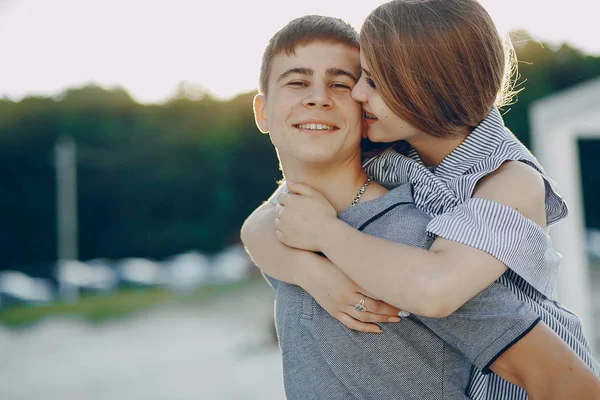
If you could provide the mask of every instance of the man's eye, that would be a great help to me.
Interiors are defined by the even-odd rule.
[[[295,86],[299,87],[306,86],[306,84],[305,82],[297,81],[292,81],[294,82],[289,82],[288,85],[291,86]]]
[[[350,89],[350,86],[345,84],[337,83],[335,84],[332,85],[332,86],[337,89]]]

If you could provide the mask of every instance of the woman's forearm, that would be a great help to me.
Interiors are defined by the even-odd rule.
[[[323,309],[350,329],[365,332],[382,332],[376,322],[397,322],[397,315],[400,310],[377,300],[377,298],[364,291],[326,258],[307,251],[290,248],[279,241],[275,233],[274,218],[274,206],[270,204],[265,204],[255,211],[245,222],[241,234],[242,240],[255,263],[265,274],[280,281],[299,286],[308,292]],[[352,316],[353,305],[365,296],[369,296],[369,312],[362,312]]]
[[[365,234],[338,220],[326,228],[327,235],[322,242],[322,250],[331,261],[346,273],[349,277],[366,290],[377,295],[380,299],[405,310],[419,315],[434,316],[440,311],[428,306],[435,304],[433,286],[425,284],[427,272],[437,261],[435,255],[425,250],[411,247]],[[414,267],[417,262],[419,266],[419,271]]]
[[[324,222],[321,249],[332,262],[365,290],[374,294],[387,303],[422,316],[443,317],[452,313],[472,297],[496,280],[507,269],[504,265],[488,254],[457,243],[442,240],[440,245],[428,250],[409,246],[364,234],[339,220]],[[484,263],[487,268],[481,268]]]
[[[278,241],[275,235],[274,220],[274,213],[275,207],[270,203],[264,203],[253,212],[245,221],[241,230],[241,239],[248,253],[257,267],[264,273],[280,281],[292,284],[296,284],[296,280],[294,268],[296,264],[292,262],[287,263],[282,261],[290,254],[285,254],[285,245]]]
[[[275,207],[270,203],[265,203],[254,211],[246,220],[241,228],[241,239],[248,253],[258,268],[264,273],[280,281],[304,287],[312,279],[315,267],[314,257],[318,257],[313,253],[288,247],[280,242],[275,235]]]

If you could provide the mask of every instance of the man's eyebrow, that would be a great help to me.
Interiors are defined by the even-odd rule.
[[[292,74],[294,74],[307,75],[312,76],[314,72],[314,70],[310,68],[300,67],[296,68],[293,68],[289,69],[283,73],[278,77],[277,82],[278,82],[284,79],[288,76]]]
[[[346,70],[338,68],[331,68],[327,69],[326,74],[330,76],[347,76],[350,78],[355,82],[357,82],[358,78],[352,73]]]

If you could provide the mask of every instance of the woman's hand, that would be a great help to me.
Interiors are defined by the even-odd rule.
[[[328,259],[312,252],[290,248],[279,241],[275,234],[274,221],[276,217],[275,208],[271,203],[265,203],[252,213],[245,223],[242,229],[242,239],[247,250],[258,267],[266,274],[280,281],[300,286],[305,290],[331,315],[347,327],[351,329],[366,332],[381,332],[380,327],[374,322],[398,322],[398,309],[379,300],[362,289]],[[356,311],[355,307],[363,298],[366,311]]]
[[[290,247],[315,252],[321,251],[321,246],[324,239],[324,226],[328,221],[337,220],[337,214],[334,208],[321,193],[304,184],[287,181],[286,185],[291,193],[281,193],[278,197],[277,216],[275,222],[277,236],[280,241]]]
[[[372,297],[357,285],[326,258],[314,255],[315,259],[312,267],[307,269],[301,276],[297,276],[297,283],[309,293],[321,307],[325,309],[328,313],[347,327],[354,330],[370,333],[382,333],[380,327],[374,323],[393,322],[401,321],[398,317],[399,309]],[[357,311],[355,307],[363,298],[366,311]]]

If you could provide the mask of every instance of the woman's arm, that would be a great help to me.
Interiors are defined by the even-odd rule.
[[[335,213],[326,201],[319,200],[319,194],[304,186],[288,182],[288,187],[304,196],[290,196],[282,201],[285,205],[277,219],[285,219],[286,209],[295,207],[306,212],[300,219],[314,217],[319,221],[308,235],[300,233],[289,244],[325,252],[335,264],[348,263],[343,269],[364,288],[392,304],[395,300],[404,309],[421,315],[446,316],[499,277],[506,270],[506,266],[485,252],[450,241],[437,239],[434,251],[427,251],[375,238],[361,233],[337,220],[327,221]],[[600,398],[600,381],[589,367],[544,322],[539,322],[533,329],[501,353],[499,357],[491,362],[490,369],[503,378],[524,388],[532,399]],[[502,175],[496,174],[481,182],[475,195],[493,201],[509,205],[540,226],[545,228],[545,211],[539,212],[544,206],[544,187],[537,173],[529,175],[518,166],[511,166],[507,173]],[[286,234],[298,229],[297,224],[291,224],[288,230],[278,230],[278,239],[286,241]],[[444,308],[444,295],[453,296],[453,290],[458,293],[453,305]],[[326,223],[339,223],[340,230],[325,228]],[[322,244],[314,245],[309,235],[316,235]],[[305,196],[314,197],[312,205],[302,201]],[[373,269],[364,265],[377,265],[377,276],[373,276]],[[530,199],[515,196],[513,192],[522,193]],[[511,185],[513,190],[504,190]],[[283,222],[278,221],[277,225],[281,227]],[[445,293],[439,289],[445,287]]]
[[[245,221],[241,230],[241,239],[248,253],[254,262],[263,272],[280,281],[292,284],[298,284],[299,277],[298,274],[304,274],[310,269],[310,265],[304,265],[303,262],[307,262],[310,252],[288,248],[284,245],[275,243],[272,239],[274,228],[272,218],[275,208],[273,204],[265,202],[254,211]]]
[[[376,294],[383,301],[419,315],[434,317],[448,316],[471,298],[500,277],[508,269],[501,261],[486,252],[464,244],[438,237],[429,251],[370,236],[355,229],[336,218],[335,212],[321,194],[304,185],[288,181],[288,188],[293,193],[283,193],[278,197],[283,207],[276,221],[278,238],[288,246],[322,252],[354,281],[367,291]],[[544,184],[539,174],[529,166],[519,162],[508,162],[494,173],[481,180],[475,191],[474,196],[510,207],[545,229]],[[376,277],[364,265],[378,265],[378,273]]]
[[[593,398],[600,388],[599,383],[592,372],[564,342],[543,323],[538,323],[532,330],[505,351],[491,364],[490,369],[503,378],[524,388],[532,399],[541,398],[566,398],[563,393],[576,393],[581,390],[583,398]],[[341,279],[348,279],[343,275],[325,279],[326,274],[319,275],[318,269],[332,267],[328,260],[308,252],[302,252],[302,255],[311,256],[304,260],[300,257],[294,262],[288,262],[291,249],[281,244],[274,234],[275,207],[271,204],[265,204],[255,211],[246,221],[242,230],[242,238],[250,253],[263,271],[289,283],[299,283],[303,287],[320,284],[323,291],[322,300],[316,299],[322,306],[321,301],[327,302],[336,297],[336,292],[327,281],[336,282]],[[318,261],[314,266],[316,270],[309,274],[306,271],[299,275],[290,274],[290,270],[296,267],[301,270],[311,269],[310,265],[312,261]],[[558,377],[564,373],[570,380],[555,379],[548,383],[543,377],[548,376]],[[339,303],[339,308],[354,304],[354,300]],[[348,318],[339,320],[350,328]],[[294,282],[294,276],[301,276],[300,282]],[[354,329],[372,332],[368,329],[354,327]],[[548,396],[548,393],[558,395],[555,397]],[[333,315],[335,311],[327,311]],[[349,293],[355,289],[345,291]]]
[[[522,387],[528,392],[530,398],[600,398],[590,394],[598,394],[600,382],[595,376],[593,372],[565,342],[546,325],[535,311],[525,303],[518,299],[512,291],[498,281],[494,283],[476,295],[454,313],[445,318],[431,318],[414,315],[423,323],[450,346],[459,351],[475,366],[485,373],[492,371],[506,380]],[[589,396],[570,397],[565,394],[577,393],[578,389]]]
[[[530,399],[600,399],[600,380],[593,372],[577,355],[572,349],[568,346],[544,323],[540,322],[528,333],[504,352],[490,367],[492,371],[506,380],[522,387],[526,390]]]
[[[327,259],[310,252],[290,248],[281,243],[276,237],[274,224],[275,208],[271,203],[265,203],[254,211],[245,222],[241,231],[241,237],[247,251],[257,266],[266,274],[278,280],[291,284],[296,284],[304,289],[331,315],[349,328],[360,331],[381,333],[381,329],[373,322],[399,322],[397,315],[400,310],[385,303],[376,300],[357,285]],[[356,303],[368,296],[366,305],[368,312],[359,312],[353,308]]]

